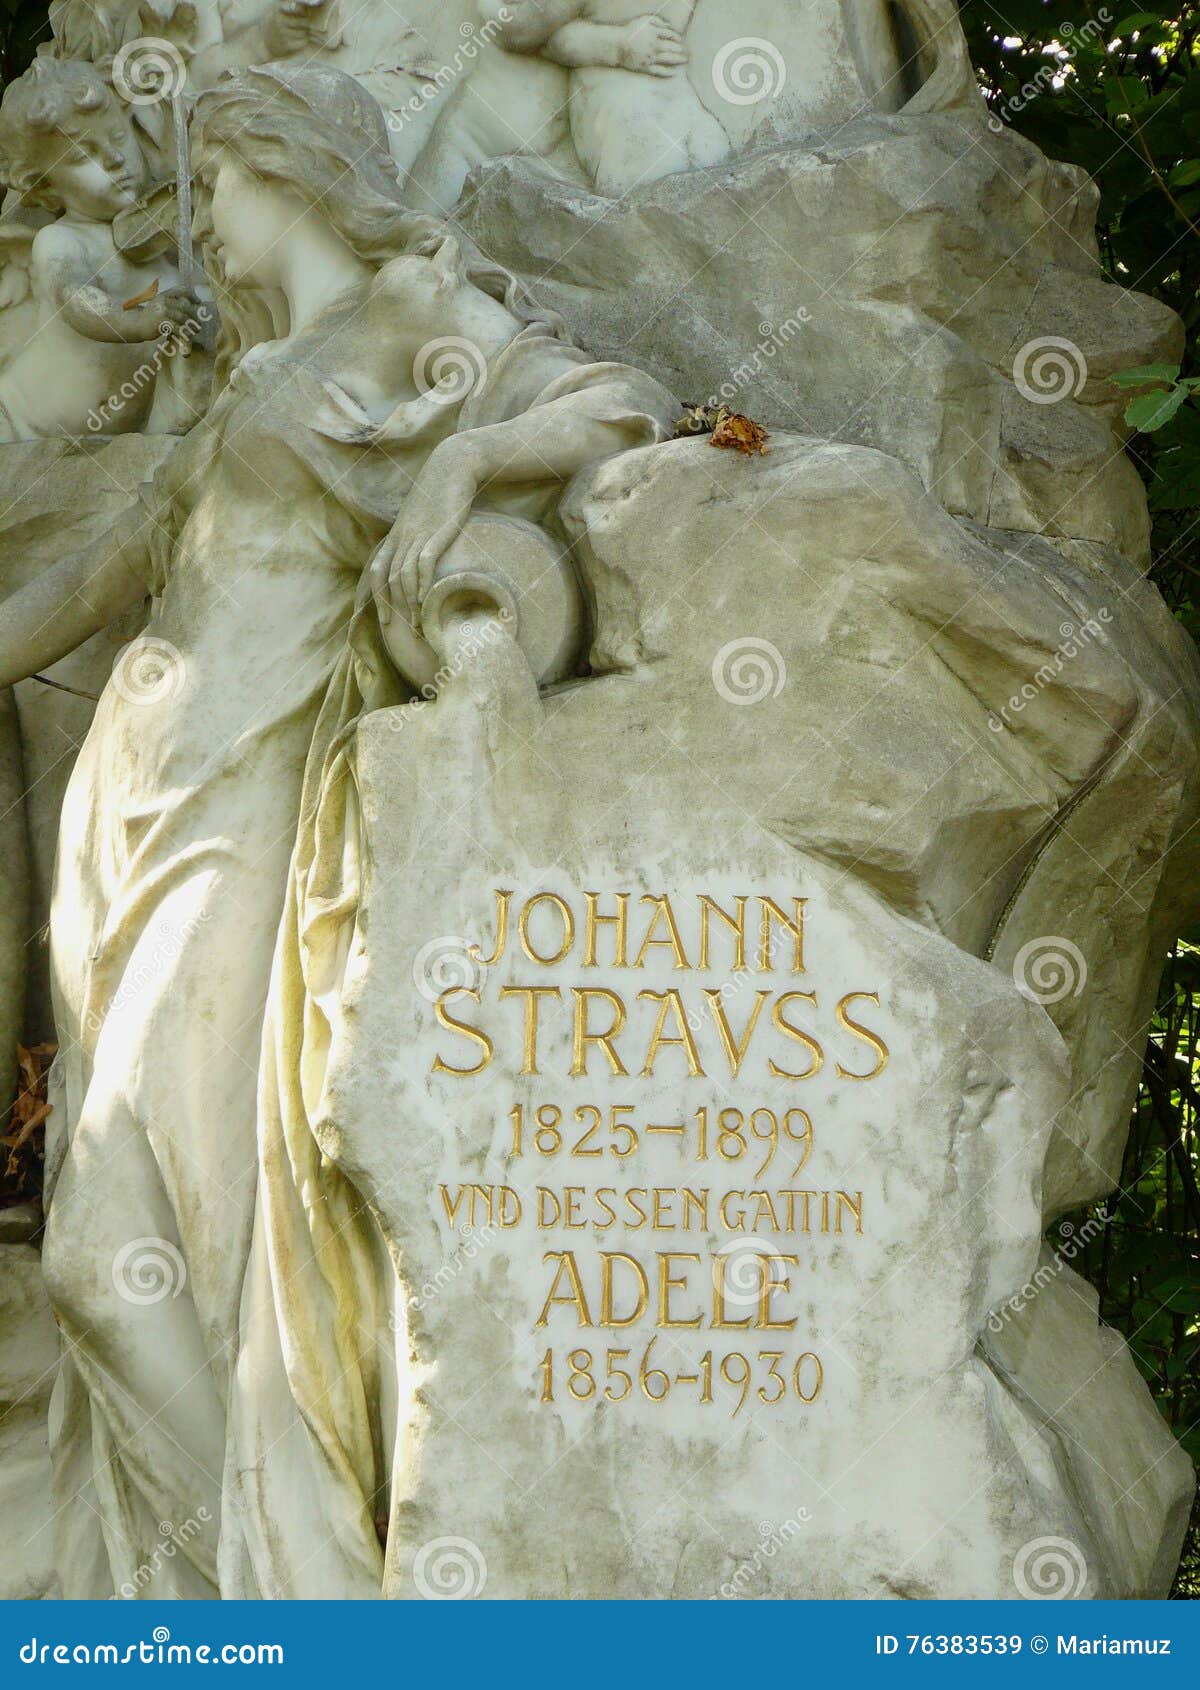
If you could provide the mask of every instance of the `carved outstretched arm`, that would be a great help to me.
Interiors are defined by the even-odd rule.
[[[578,471],[630,445],[629,428],[621,421],[588,412],[586,392],[572,393],[505,421],[468,431],[444,443],[471,464],[480,489],[487,486],[571,479]]]
[[[680,32],[651,11],[622,25],[584,19],[586,0],[479,0],[479,12],[501,46],[514,53],[537,54],[569,68],[607,67],[627,69],[664,77],[688,60]]]
[[[89,545],[69,556],[0,603],[0,686],[9,685],[53,664],[149,595],[155,556],[166,551],[177,528],[175,505],[207,467],[215,437],[203,421],[178,443],[118,519]]]
[[[109,534],[93,546],[65,559],[0,604],[0,685],[7,686],[42,670],[76,648],[146,596],[146,586],[129,561],[128,546],[117,545]]]
[[[257,21],[231,33],[221,41],[196,54],[189,66],[192,84],[201,89],[212,87],[224,70],[260,64],[268,60],[286,59],[301,53],[311,54],[336,45],[330,17],[331,0],[272,0],[270,7]]]
[[[199,312],[200,301],[180,289],[173,289],[157,296],[151,301],[126,310],[122,301],[114,298],[98,287],[90,284],[69,289],[60,297],[59,308],[63,321],[77,333],[88,339],[111,344],[148,342],[175,328],[181,328]]]
[[[440,558],[465,528],[477,495],[484,489],[535,483],[565,482],[581,470],[632,445],[637,440],[627,416],[600,397],[594,405],[587,392],[575,392],[503,422],[472,429],[444,440],[430,455],[396,523],[372,560],[369,572],[385,626],[394,610],[404,605],[416,626]]]
[[[580,18],[586,9],[587,0],[477,0],[478,12],[491,37],[509,51],[520,53],[539,53],[559,28]]]
[[[34,287],[39,296],[50,301],[68,327],[86,339],[109,344],[139,343],[154,340],[163,332],[181,326],[199,310],[199,302],[181,289],[170,289],[130,309],[94,281],[90,257],[76,246],[69,232],[52,225],[39,233],[33,248]]]

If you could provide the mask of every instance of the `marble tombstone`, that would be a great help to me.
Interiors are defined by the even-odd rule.
[[[6,1595],[149,1597],[1141,1597],[1170,1588],[1194,1477],[1054,1223],[1114,1188],[1164,948],[1196,911],[1200,674],[1189,643],[1145,578],[1149,521],[1109,376],[1178,351],[1181,327],[1163,307],[1101,280],[1090,181],[987,120],[950,0],[745,1],[523,0],[343,6],[340,0],[56,0],[51,44],[0,101],[1,772],[7,801],[0,962],[3,1044],[52,1039],[44,1209],[0,1216],[0,1509],[22,1552]],[[770,430],[765,451],[714,450],[718,435],[675,436],[685,402],[745,412]]]

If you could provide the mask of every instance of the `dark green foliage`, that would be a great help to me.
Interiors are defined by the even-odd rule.
[[[975,62],[995,113],[1054,157],[1084,165],[1100,186],[1099,228],[1101,257],[1110,278],[1164,300],[1182,317],[1188,334],[1183,364],[1145,370],[1125,416],[1139,431],[1129,447],[1149,486],[1154,518],[1155,580],[1181,623],[1200,635],[1200,395],[1197,338],[1200,322],[1200,8],[1170,0],[1164,6],[1117,0],[1090,9],[1064,0],[963,0],[961,10]],[[1103,1316],[1124,1333],[1163,1413],[1194,1460],[1200,1463],[1200,933],[1199,929],[1175,945],[1164,978],[1118,1191],[1103,1207],[1104,1228],[1077,1263],[1099,1287]],[[1195,1516],[1175,1595],[1200,1598],[1200,1521]]]
[[[0,81],[5,85],[25,69],[35,54],[38,43],[50,37],[47,5],[44,0],[0,0]]]

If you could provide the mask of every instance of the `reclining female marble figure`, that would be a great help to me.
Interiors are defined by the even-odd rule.
[[[367,692],[403,696],[379,641],[374,594],[390,614],[408,603],[477,506],[549,523],[567,479],[583,466],[668,433],[674,404],[656,382],[622,366],[594,364],[503,272],[460,250],[442,225],[407,211],[397,198],[381,110],[350,77],[329,69],[270,66],[234,76],[200,100],[193,122],[198,218],[223,322],[215,404],[102,542],[63,562],[0,609],[0,681],[6,684],[51,662],[149,592],[157,604],[145,634],[119,661],[73,775],[64,808],[51,934],[61,1052],[58,1116],[69,1141],[50,1207],[44,1264],[65,1347],[56,1435],[64,1592],[80,1596],[119,1592],[160,1543],[159,1524],[184,1506],[205,1522],[155,1583],[154,1595],[242,1594],[278,1584],[278,1552],[261,1534],[314,1497],[238,1498],[256,1484],[256,1427],[280,1421],[298,1438],[289,1376],[263,1378],[264,1341],[249,1347],[251,1375],[235,1394],[239,1309],[259,1184],[256,1097],[263,1018],[306,770],[344,736]],[[368,1493],[387,1484],[386,1456],[340,1439],[332,1424],[312,1477],[336,1516],[342,1491],[316,1469],[349,1462]],[[382,1564],[370,1521],[330,1519],[346,1546],[345,1591],[378,1588]],[[478,357],[476,380],[423,397],[426,343],[447,341]],[[276,1252],[294,1193],[264,1192]],[[273,1027],[286,1044],[303,1035],[289,998]],[[174,1295],[148,1297],[145,1274],[166,1274]],[[365,565],[391,534],[383,563],[363,580]],[[247,1318],[256,1328],[273,1315],[259,1303]],[[237,1435],[225,1449],[234,1394]]]
[[[5,221],[3,303],[15,306],[30,292],[36,309],[36,328],[2,349],[7,361],[0,372],[0,440],[172,429],[175,418],[153,413],[156,389],[170,352],[199,331],[204,318],[199,300],[178,286],[178,273],[168,261],[136,262],[116,248],[112,220],[134,205],[150,184],[150,166],[132,114],[92,65],[43,57],[6,89],[0,108],[0,180],[19,194],[23,204],[62,214],[38,230]]]

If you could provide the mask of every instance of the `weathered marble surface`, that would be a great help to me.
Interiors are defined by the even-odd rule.
[[[4,951],[15,971],[14,943],[28,971],[28,1005],[4,993],[16,1028],[26,1026],[31,1041],[53,1038],[46,934],[62,800],[74,762],[94,714],[95,704],[126,641],[134,637],[145,616],[136,609],[123,622],[96,635],[45,672],[67,692],[27,679],[15,687],[16,721],[8,723],[7,756],[23,760],[23,798],[6,831],[5,910],[25,912]],[[44,441],[7,444],[0,451],[0,592],[7,596],[52,566],[68,551],[98,536],[128,503],[138,485],[175,447],[172,437],[136,435],[103,442]],[[19,862],[22,834],[27,842],[28,867]],[[16,889],[23,874],[28,880],[27,902]]]
[[[623,189],[630,158],[580,159],[606,79],[646,117],[651,73],[577,55],[622,7],[559,8],[576,50],[532,36],[424,83],[462,43],[463,7],[293,17],[252,0],[242,9],[162,7],[169,69],[199,86],[224,63],[282,57],[204,95],[193,123],[197,235],[223,315],[213,405],[189,437],[0,447],[0,680],[39,669],[102,701],[73,772],[58,840],[53,957],[58,1035],[44,1278],[65,1343],[55,1396],[56,1575],[68,1596],[1028,1596],[1050,1545],[1080,1596],[1162,1595],[1175,1560],[1193,1478],[1094,1301],[1042,1247],[1045,1224],[1114,1182],[1163,946],[1197,912],[1199,667],[1192,647],[1141,577],[1148,517],[1104,377],[1177,349],[1170,314],[1100,282],[1087,182],[982,122],[959,29],[936,0],[910,6],[925,82],[894,88],[881,9],[698,5],[687,86],[707,105],[698,49],[759,26],[788,49],[776,99],[730,104],[730,162]],[[21,679],[0,775],[29,784],[31,863],[5,866],[11,908],[32,873],[31,924],[46,899],[54,818],[92,703]],[[494,73],[511,79],[494,112],[555,116],[535,150],[472,176],[458,233],[411,208],[447,205],[474,159],[514,150],[468,122],[424,182],[421,162]],[[747,457],[669,438],[679,402],[714,394],[772,426],[771,454]],[[32,1541],[45,1535],[40,1386],[13,1374],[23,1493],[11,1513]],[[112,72],[148,14],[65,4],[57,34]],[[3,1331],[37,1358],[47,1335],[32,1253],[19,1246]],[[702,958],[695,925],[702,895],[754,913],[746,959],[719,917]],[[589,956],[588,894],[610,915],[628,892],[631,957],[604,924]],[[398,128],[337,66],[350,62],[394,113],[410,87],[418,106]],[[137,626],[155,600],[134,674],[108,626]],[[14,1026],[21,964],[10,932],[0,1002]],[[1041,392],[1042,353],[1068,350],[1063,394]]]
[[[54,1563],[52,1486],[47,1415],[58,1359],[57,1334],[41,1275],[38,1251],[24,1243],[1,1243],[0,1248],[0,1519],[4,1525],[5,1549],[0,1576],[0,1600],[26,1600],[58,1595]]]
[[[478,173],[462,210],[464,225],[486,250],[527,280],[598,353],[641,363],[689,400],[725,402],[771,425],[879,448],[912,465],[946,508],[994,526],[1097,540],[1144,560],[1150,531],[1138,474],[1122,452],[1121,394],[1105,382],[1115,369],[1179,356],[1182,328],[1162,304],[1102,282],[1094,237],[1095,187],[1077,167],[1050,161],[1010,130],[995,136],[978,115],[859,117],[813,143],[757,154],[716,171],[668,178],[614,206],[544,177],[519,158],[499,162]],[[1051,359],[1039,381],[1036,360],[1049,336],[1072,344]],[[1021,393],[1018,371],[1037,398]]]
[[[1115,955],[1102,908],[1071,907],[1068,928],[1086,961],[1092,1005],[1122,1001],[1125,1026],[1144,1011],[1133,958],[1197,885],[1192,859],[1164,848],[1194,827],[1198,664],[1161,605],[1119,560],[1086,569],[1025,538],[955,523],[897,461],[866,449],[779,437],[771,459],[748,461],[683,442],[616,459],[577,486],[566,515],[597,607],[589,679],[539,700],[510,641],[499,637],[447,673],[437,704],[376,712],[359,728],[353,794],[310,878],[339,918],[310,931],[309,977],[338,980],[340,1008],[302,1067],[317,1144],[369,1203],[398,1269],[395,1450],[386,1593],[424,1595],[431,1540],[466,1539],[469,1583],[485,1562],[489,1596],[711,1596],[755,1563],[754,1595],[1010,1596],[1029,1544],[1068,1539],[1085,1561],[1075,1595],[1163,1595],[1190,1500],[1193,1479],[1114,1338],[1097,1338],[1094,1308],[1077,1299],[1039,1311],[1033,1291],[1044,1222],[1064,1195],[1042,1179],[1060,1132],[1087,1133],[1089,1165],[1103,1168],[1127,1116],[1126,1077],[1085,1115],[1063,1113],[1092,1054],[1079,1016],[1028,999],[1042,977],[986,957],[1045,934],[1019,890],[1047,885],[1080,795],[1141,777],[1123,804],[1162,840],[1153,897]],[[747,1249],[737,1230],[598,1230],[594,1188],[779,1185],[646,1136],[629,1162],[543,1156],[528,1144],[539,1105],[632,1104],[636,1123],[686,1121],[700,1105],[786,1108],[798,1102],[813,1116],[815,1145],[802,1184],[862,1192],[863,1236],[765,1235],[800,1258],[785,1305],[800,1327],[750,1344],[823,1354],[824,1391],[811,1408],[755,1406],[739,1420],[675,1380],[670,1405],[571,1403],[564,1388],[570,1351],[629,1348],[634,1374],[656,1329],[652,1314],[619,1333],[597,1329],[599,1249],[632,1253],[654,1272],[653,1251]],[[696,966],[694,900],[700,894],[807,895],[806,977]],[[582,966],[584,892],[656,894],[666,888],[688,925],[689,969],[659,947],[638,971]],[[809,1083],[781,1083],[766,1061],[788,1062],[766,1018],[734,1083],[701,988],[720,991],[737,1041],[760,989],[817,991],[799,1018],[829,1054]],[[622,994],[624,1077],[591,1045],[586,1076],[571,1078],[574,985]],[[577,916],[571,960],[546,968],[516,954],[515,910],[537,892],[556,892]],[[679,1051],[657,1052],[653,1078],[637,1078],[655,1021],[636,991],[682,989],[706,1074],[689,1077]],[[363,1273],[352,1248],[295,1281],[284,1329],[296,1345],[331,1319],[328,1285]],[[304,1354],[302,1403],[350,1436],[358,1392],[315,1346]],[[860,1009],[891,1049],[887,1069],[868,1084],[839,1079],[833,1061],[869,1071],[871,1051],[837,1031],[833,1005],[849,990],[880,994]],[[692,1377],[720,1334],[663,1331],[647,1364]],[[996,713],[1062,646],[1065,619],[1097,631],[996,730]],[[558,987],[541,1014],[536,1079],[522,1076],[522,1004],[502,988]],[[580,1225],[537,1228],[537,1187],[579,1186]],[[1178,781],[1122,752],[1161,717]],[[583,1326],[547,1251],[576,1249],[590,1326]],[[496,968],[479,967],[496,941],[494,889],[515,889],[508,953]],[[1025,1311],[990,1370],[977,1345],[1014,1297]],[[776,1531],[801,1508],[805,1522],[764,1569],[753,1554],[760,1520]],[[1049,1342],[1064,1380],[1089,1380],[1087,1408],[1050,1389],[1041,1358]],[[513,1198],[444,1204],[463,1184],[515,1190],[525,1215],[510,1231]],[[544,901],[530,942],[552,957],[564,930]],[[1108,1437],[1120,1427],[1129,1469],[1106,1483]],[[675,1315],[705,1306],[695,1266],[687,1290],[670,1292]],[[525,1153],[511,1155],[513,1104],[527,1108]],[[541,1402],[545,1348],[556,1350],[555,1403]],[[398,870],[357,884],[353,854]],[[343,1589],[344,1563],[332,1547],[322,1574]],[[381,1342],[360,1304],[364,1357]],[[793,747],[793,772],[779,777],[780,746]],[[454,1030],[434,1009],[492,1039]]]

